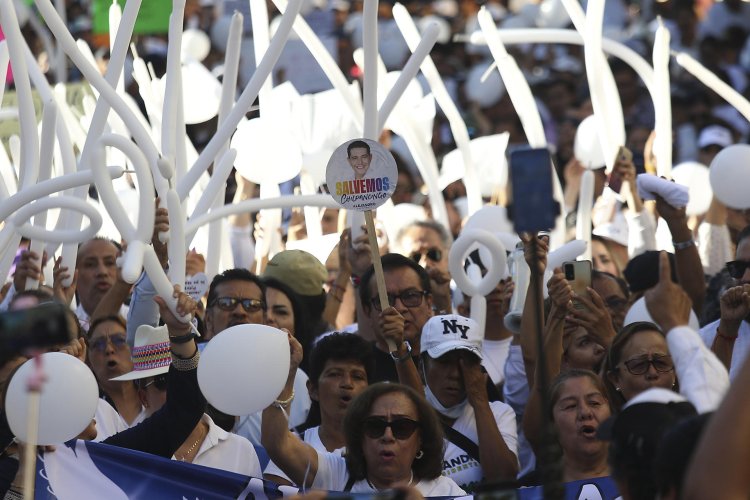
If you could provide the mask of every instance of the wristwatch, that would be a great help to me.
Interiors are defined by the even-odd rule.
[[[411,357],[412,347],[408,341],[404,341],[403,344],[406,348],[406,352],[400,357],[395,351],[390,353],[390,355],[394,361],[398,363],[403,362],[407,360]]]

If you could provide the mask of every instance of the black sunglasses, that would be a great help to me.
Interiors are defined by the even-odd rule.
[[[127,343],[125,335],[121,334],[116,334],[112,335],[105,335],[101,336],[90,342],[89,341],[88,347],[93,351],[101,353],[105,352],[107,347],[108,342],[111,342],[114,349],[118,350],[124,347]]]
[[[651,358],[645,357],[641,357],[629,360],[623,363],[629,372],[634,375],[644,375],[648,370],[651,364],[657,372],[664,373],[670,372],[675,368],[670,355],[655,355]]]
[[[740,280],[750,266],[750,261],[736,260],[725,263],[731,277]]]
[[[422,290],[409,290],[397,295],[391,294],[387,294],[388,302],[390,306],[394,306],[397,299],[400,299],[404,306],[409,307],[417,307],[421,305],[424,296],[428,295],[429,292]],[[381,305],[378,297],[371,299],[372,306],[376,311],[381,311]]]
[[[425,256],[430,260],[434,262],[439,262],[442,258],[443,254],[441,249],[436,248],[431,248],[427,250],[420,252],[413,252],[410,256],[411,259],[418,263],[420,262],[422,257]]]
[[[249,313],[254,313],[266,309],[266,306],[263,300],[249,298],[227,297],[217,297],[208,307],[218,306],[220,310],[231,311],[235,309],[238,303],[240,303],[245,311]]]
[[[386,428],[390,427],[393,437],[399,440],[405,440],[412,436],[415,431],[420,427],[420,423],[408,418],[397,418],[389,422],[385,418],[379,417],[368,417],[364,419],[363,426],[364,433],[368,438],[375,439],[381,438],[385,433]]]
[[[166,391],[168,384],[167,374],[161,374],[154,377],[148,382],[141,387],[144,389],[153,384],[157,390],[162,391]]]

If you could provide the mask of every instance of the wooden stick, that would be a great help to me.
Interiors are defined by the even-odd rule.
[[[23,491],[25,500],[33,500],[34,498],[36,452],[38,437],[38,432],[40,401],[40,390],[28,390],[29,398],[27,408],[28,430],[28,438],[26,443],[24,444],[25,448],[24,463],[21,465],[24,467],[23,476]]]
[[[364,211],[366,223],[369,242],[371,250],[372,259],[375,275],[381,311],[391,306],[390,305],[388,299],[382,264],[380,257],[372,210]],[[389,351],[395,352],[399,349],[392,340],[387,340]]]

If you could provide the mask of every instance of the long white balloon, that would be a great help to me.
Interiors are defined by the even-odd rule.
[[[217,209],[224,205],[222,203],[217,205],[215,202],[219,194],[223,194],[225,190],[226,181],[236,158],[236,151],[232,149],[228,149],[221,157],[215,165],[212,177],[195,207],[190,218],[191,220],[197,217],[201,214],[205,214],[211,209]],[[186,245],[190,245],[195,235],[195,232],[188,232],[186,235]],[[210,244],[209,248],[216,244],[216,240],[209,239]]]
[[[576,221],[576,239],[586,242],[587,246],[584,252],[584,258],[590,260],[591,256],[590,244],[591,240],[592,220],[591,214],[594,201],[594,174],[592,170],[586,169],[581,179],[581,183],[579,195],[577,220]]]
[[[464,293],[473,297],[478,295],[483,296],[487,295],[496,287],[500,280],[508,275],[506,252],[501,242],[491,232],[478,228],[465,229],[452,245],[449,255],[449,269],[455,282]],[[477,281],[472,280],[466,273],[463,266],[470,250],[477,242],[488,248],[492,257],[491,262],[484,263],[487,269],[487,273]]]
[[[669,66],[670,62],[670,33],[663,23],[660,16],[658,20],[659,25],[655,34],[653,49],[653,60],[655,85],[659,98],[654,100],[655,116],[655,138],[653,148],[657,161],[657,175],[671,178],[673,141],[672,140],[672,116]]]
[[[377,109],[378,53],[378,35],[377,20],[378,0],[364,0],[363,15],[363,40],[364,62],[363,93],[364,115],[363,137],[376,141],[379,139]]]
[[[51,241],[58,241],[66,243],[77,243],[94,237],[101,226],[102,217],[95,207],[80,199],[63,195],[61,196],[41,198],[30,204],[24,206],[17,211],[5,222],[14,227],[16,231],[23,236],[34,240]],[[55,208],[65,208],[81,212],[89,218],[91,224],[81,231],[71,229],[55,230],[48,230],[42,227],[22,222],[34,215]]]
[[[675,59],[677,63],[708,87],[714,91],[734,107],[750,122],[750,101],[743,96],[687,53],[680,52],[675,54]]]
[[[428,83],[436,101],[448,120],[455,141],[464,161],[465,171],[464,183],[466,187],[469,206],[469,215],[480,209],[483,205],[479,183],[471,153],[470,138],[465,122],[458,109],[450,96],[440,75],[433,61],[428,55],[423,62],[420,68]],[[412,52],[417,48],[420,38],[419,33],[413,20],[404,6],[398,3],[393,8],[393,15],[397,25]]]
[[[398,78],[389,92],[378,111],[378,124],[377,128],[379,136],[382,131],[388,118],[409,84],[415,77],[423,61],[430,52],[436,43],[439,30],[437,23],[431,23],[424,32],[422,39],[415,49],[400,73]]]
[[[292,0],[284,14],[267,52],[231,112],[201,153],[199,157],[183,178],[178,180],[177,191],[181,199],[184,199],[203,173],[214,160],[220,149],[232,135],[257,96],[261,86],[277,61],[288,38],[295,17],[299,11],[302,0]]]
[[[10,59],[6,40],[2,40],[0,43],[0,82],[5,82],[7,74],[8,66]],[[5,90],[5,84],[0,85],[0,102],[2,102]]]

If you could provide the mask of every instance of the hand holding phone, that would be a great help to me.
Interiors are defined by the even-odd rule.
[[[563,263],[563,272],[567,281],[569,281],[574,293],[577,295],[589,294],[587,290],[591,285],[592,263],[588,260],[582,260],[580,261],[569,261]],[[586,308],[579,300],[573,299],[573,306],[577,309],[582,310]]]
[[[633,164],[633,155],[631,151],[624,146],[621,146],[618,151],[614,167],[608,178],[607,184],[610,189],[618,193],[620,192],[623,180],[624,180],[623,173],[623,169],[633,169],[633,178],[635,174],[635,170]]]

